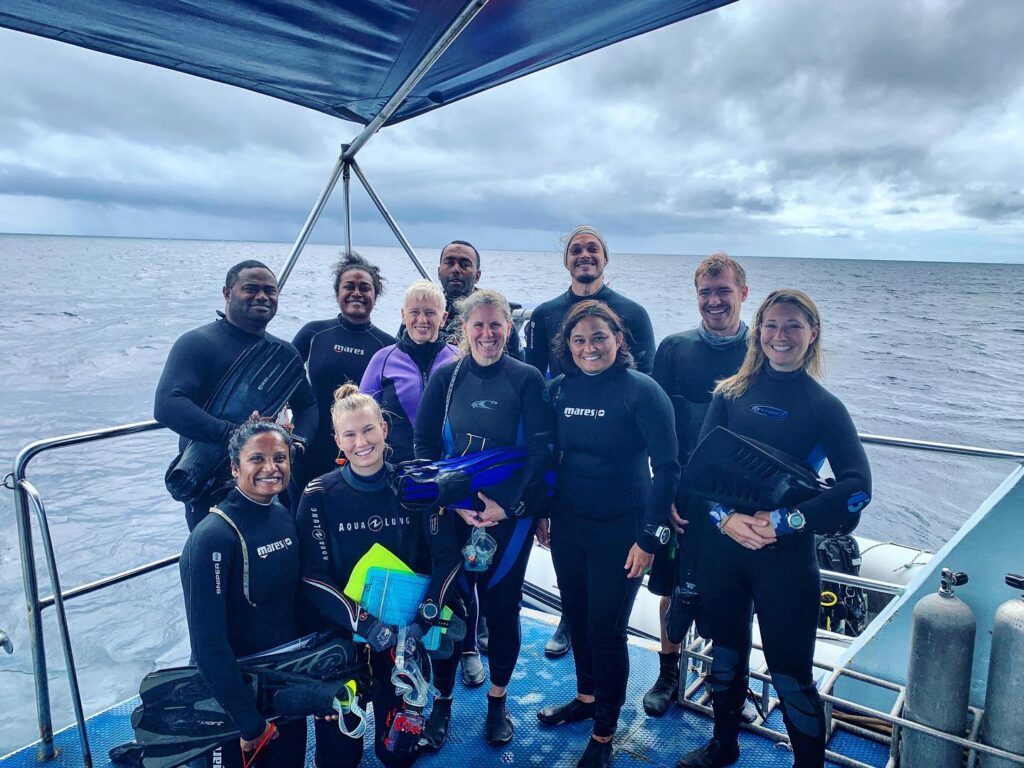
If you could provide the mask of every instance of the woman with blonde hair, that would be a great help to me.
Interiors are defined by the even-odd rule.
[[[822,377],[821,322],[817,308],[805,293],[791,288],[770,292],[756,312],[745,358],[738,373],[719,382],[701,432],[701,440],[719,426],[764,444],[817,472],[827,458],[836,481],[818,496],[795,507],[745,513],[715,505],[710,512],[715,527],[708,527],[701,546],[701,586],[705,616],[714,645],[710,684],[714,713],[714,733],[711,742],[679,759],[678,768],[713,768],[734,764],[739,758],[738,729],[748,683],[753,611],[757,613],[763,647],[794,754],[795,768],[820,768],[824,763],[826,731],[823,709],[811,674],[821,589],[814,534],[850,533],[872,493],[870,468],[855,427],[844,405],[816,380]]]
[[[342,591],[358,561],[377,543],[408,564],[413,564],[421,529],[421,516],[402,508],[388,483],[390,468],[386,461],[388,428],[376,399],[360,392],[354,384],[344,384],[336,390],[331,411],[336,443],[347,459],[346,464],[308,483],[300,502],[297,525],[304,594],[317,613],[314,623],[344,630],[365,638],[370,670],[374,680],[369,695],[374,707],[376,756],[387,768],[401,768],[412,764],[417,753],[400,754],[388,750],[384,741],[401,702],[391,678],[395,662],[390,650],[396,643],[397,629],[384,624]],[[353,768],[362,760],[363,739],[344,736],[335,723],[319,719],[315,722],[317,738],[316,765],[320,768]],[[446,598],[439,579],[432,581],[427,600],[442,606]],[[429,627],[419,618],[414,633],[421,636]]]
[[[506,706],[506,691],[519,653],[521,639],[519,617],[523,581],[536,522],[537,497],[528,492],[541,480],[550,457],[551,419],[544,380],[536,369],[503,353],[512,326],[511,309],[501,292],[480,288],[457,304],[462,321],[462,347],[466,356],[432,374],[421,402],[415,430],[416,458],[432,460],[462,456],[497,447],[523,446],[527,453],[525,467],[480,494],[474,509],[439,510],[428,526],[432,538],[431,549],[459,553],[475,529],[484,529],[497,545],[489,565],[482,570],[463,571],[459,586],[467,594],[479,589],[487,592],[482,604],[490,631],[489,654],[491,684],[485,728],[487,742],[495,746],[509,742],[514,734]],[[439,748],[447,733],[454,670],[435,667],[439,693],[425,736],[431,747]]]

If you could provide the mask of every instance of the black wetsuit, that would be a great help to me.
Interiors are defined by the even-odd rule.
[[[344,383],[353,382],[358,386],[371,358],[379,349],[394,343],[395,339],[371,323],[353,323],[340,314],[335,318],[307,323],[298,331],[292,342],[307,365],[308,375],[318,406],[318,428],[315,436],[308,446],[298,467],[293,468],[293,477],[300,489],[310,480],[334,469],[338,451],[334,438],[331,414],[335,389]]]
[[[455,306],[455,301],[446,297],[446,308],[447,318],[439,333],[439,338],[458,347],[461,334],[461,325],[462,319]],[[506,353],[518,360],[523,360],[523,353],[519,333],[514,323],[513,323],[505,349]],[[407,336],[404,324],[398,330],[397,338],[402,339]],[[512,309],[521,308],[520,304],[512,304]]]
[[[746,350],[747,334],[725,345],[713,346],[704,340],[699,329],[695,328],[665,337],[659,345],[654,360],[653,377],[672,400],[678,446],[680,466],[685,466],[694,448],[710,403],[716,382],[735,373],[742,363]],[[677,538],[677,549],[660,552],[650,572],[647,589],[656,595],[669,596],[680,579],[677,569],[683,569],[682,577],[691,583],[696,575],[698,551],[703,529],[707,523],[706,504],[688,496],[681,484],[676,496],[676,507],[680,516],[689,521],[683,536]]]
[[[558,468],[557,509],[551,521],[552,555],[562,600],[563,614],[568,617],[579,693],[596,696],[595,735],[612,736],[625,697],[629,666],[625,630],[642,577],[628,579],[623,567],[634,542],[651,554],[658,549],[653,529],[666,524],[679,477],[676,442],[670,400],[652,379],[634,370],[617,365],[593,377],[576,371],[552,385],[557,426],[556,453]]]
[[[420,405],[415,432],[416,457],[430,459],[463,455],[494,447],[523,445],[529,453],[525,470],[488,490],[487,495],[504,509],[509,518],[485,530],[498,542],[490,568],[482,572],[463,572],[459,585],[468,595],[481,588],[487,591],[483,601],[490,637],[488,653],[492,685],[507,687],[518,657],[521,641],[519,618],[522,587],[536,523],[533,503],[527,503],[549,464],[552,421],[545,382],[535,369],[506,355],[488,367],[480,367],[470,356],[439,370],[431,377]],[[456,513],[444,509],[432,517],[427,528],[438,567],[449,562],[459,571],[462,561],[461,550],[470,538],[471,529]],[[435,665],[438,689],[444,697],[450,695],[454,681],[455,665]]]
[[[179,450],[183,450],[189,439],[226,445],[231,432],[238,426],[208,414],[203,409],[226,372],[243,351],[264,337],[292,348],[288,343],[270,334],[254,336],[222,318],[183,334],[172,346],[155,393],[153,418],[179,435]],[[296,435],[309,441],[317,430],[317,406],[312,390],[305,381],[296,390],[290,400]],[[186,504],[186,520],[191,531],[207,513],[209,508],[223,497],[225,490]]]
[[[216,514],[208,514],[189,535],[179,562],[193,660],[211,687],[215,697],[239,727],[243,738],[253,741],[264,732],[265,720],[257,709],[253,694],[243,681],[236,659],[287,643],[301,635],[294,609],[299,585],[299,552],[295,526],[290,513],[276,501],[266,505],[254,502],[235,489],[216,506],[231,522]],[[306,723],[303,719],[277,724],[282,736],[268,743],[259,754],[258,766],[304,766]],[[241,766],[241,751],[237,741],[223,745],[200,764]]]
[[[421,520],[419,516],[400,507],[387,482],[387,465],[371,478],[358,475],[347,465],[309,482],[303,494],[297,520],[302,566],[303,593],[318,615],[311,620],[356,632],[359,619],[358,603],[344,594],[343,590],[357,562],[377,542],[412,567]],[[366,648],[374,681],[370,697],[374,708],[376,756],[386,767],[411,765],[416,756],[397,756],[387,751],[384,742],[395,714],[401,704],[390,678],[394,663],[388,651],[378,653]],[[316,763],[319,768],[350,768],[359,764],[363,753],[363,741],[342,735],[334,722],[316,719]],[[436,602],[444,588],[439,584],[427,592]]]
[[[637,370],[648,374],[652,373],[655,348],[653,328],[647,312],[642,306],[605,285],[591,296],[577,296],[571,289],[534,309],[526,326],[525,336],[527,345],[524,360],[545,374],[550,366],[550,377],[554,378],[564,372],[555,359],[551,357],[551,347],[566,316],[574,304],[592,299],[604,302],[618,314],[623,322],[627,343],[635,361]]]
[[[871,478],[868,462],[851,418],[842,403],[803,371],[779,374],[766,366],[741,397],[730,400],[716,394],[701,431],[702,437],[719,425],[777,448],[817,471],[827,457],[837,482],[814,500],[799,505],[807,520],[804,530],[791,533],[780,527],[778,542],[755,551],[746,549],[710,525],[706,527],[700,561],[702,594],[711,636],[714,642],[711,685],[715,716],[715,737],[726,744],[735,743],[748,677],[752,614],[756,609],[766,660],[778,693],[797,768],[817,768],[823,765],[825,744],[825,719],[812,675],[812,663],[818,618],[821,586],[813,533],[851,532],[870,498]]]

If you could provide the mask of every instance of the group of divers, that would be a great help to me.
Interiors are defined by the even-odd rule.
[[[607,766],[628,684],[627,623],[645,572],[651,592],[662,597],[660,675],[643,702],[649,715],[664,714],[678,694],[680,643],[692,624],[714,644],[709,684],[714,712],[713,739],[678,760],[681,767],[729,766],[739,759],[738,737],[748,686],[753,611],[798,768],[823,766],[827,724],[811,672],[821,590],[814,535],[853,531],[872,490],[869,465],[846,407],[819,383],[822,376],[821,319],[812,299],[798,289],[771,290],[747,327],[739,315],[748,291],[743,267],[723,252],[704,258],[693,276],[701,324],[656,342],[646,309],[604,284],[610,251],[598,230],[581,225],[565,240],[563,256],[571,287],[535,309],[518,337],[509,303],[499,291],[478,288],[481,255],[469,242],[455,241],[441,251],[437,283],[419,280],[406,289],[397,340],[370,320],[385,283],[378,269],[356,253],[346,254],[333,270],[338,317],[305,324],[290,345],[265,331],[279,306],[277,280],[265,264],[245,260],[227,272],[221,318],[181,336],[172,348],[155,395],[155,417],[189,445],[217,446],[229,469],[185,498],[190,535],[179,562],[194,665],[237,735],[196,760],[202,765],[304,766],[307,719],[273,718],[243,660],[320,631],[350,641],[359,670],[348,684],[348,704],[315,718],[317,767],[354,767],[362,761],[361,708],[373,707],[375,753],[384,766],[405,766],[445,744],[458,668],[469,686],[485,682],[479,651],[487,651],[490,680],[482,735],[490,745],[505,745],[515,736],[506,696],[520,650],[520,602],[533,539],[550,547],[562,603],[562,624],[546,648],[550,656],[572,649],[578,695],[566,702],[551,702],[534,714],[544,727],[592,719],[594,728],[577,766]],[[835,477],[823,492],[796,507],[736,510],[691,495],[681,472],[701,439],[720,426],[818,470],[826,458]],[[209,406],[234,396],[224,383],[251,347],[269,340],[298,358],[303,375],[288,397],[290,419]],[[352,587],[379,553],[424,577],[425,591],[407,623],[393,625],[368,607]],[[461,490],[447,496],[435,481],[426,504],[402,497],[423,478],[438,480],[449,471]],[[432,707],[416,697],[427,676],[433,689]]]

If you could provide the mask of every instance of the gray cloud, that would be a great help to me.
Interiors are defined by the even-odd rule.
[[[814,240],[855,239],[865,255],[892,253],[894,240],[924,231],[985,237],[989,227],[1006,252],[1006,232],[1024,230],[1019,151],[1024,114],[1024,16],[1016,0],[971,3],[966,0],[849,3],[802,0],[781,4],[737,4],[527,78],[384,131],[365,150],[360,163],[413,240],[448,230],[497,238],[496,247],[539,247],[580,221],[591,221],[623,244],[662,248],[697,237],[723,247],[752,244],[763,253],[792,253],[795,232],[812,252]],[[96,209],[148,211],[134,220],[182,236],[211,236],[223,216],[226,236],[254,236],[291,240],[343,142],[358,132],[358,127],[244,91],[8,32],[0,32],[0,76],[8,86],[0,96],[0,191],[9,202],[0,213],[0,229],[45,229],[54,220],[72,234],[86,206],[94,228]],[[365,199],[356,196],[360,233],[383,233]]]

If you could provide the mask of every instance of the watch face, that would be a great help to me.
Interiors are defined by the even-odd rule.
[[[430,620],[434,619],[438,614],[438,609],[436,605],[432,603],[425,603],[421,608],[421,612],[425,619]]]
[[[671,535],[670,529],[662,525],[657,532],[658,539],[660,544],[664,545],[668,543],[670,539]]]
[[[788,522],[791,528],[798,530],[803,528],[806,521],[804,515],[798,511],[791,512],[788,517]]]

